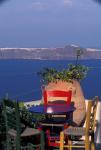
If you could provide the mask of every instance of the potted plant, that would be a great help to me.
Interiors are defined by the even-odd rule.
[[[79,49],[78,48],[76,55],[76,63],[74,64],[68,64],[68,65],[67,69],[57,70],[54,68],[47,68],[43,69],[40,73],[41,77],[42,77],[43,87],[44,88],[48,90],[72,90],[72,101],[74,104],[74,105],[76,108],[75,112],[73,114],[73,120],[75,123],[75,124],[79,126],[83,121],[85,117],[86,109],[85,104],[85,100],[83,92],[80,84],[81,80],[83,80],[86,76],[89,69],[87,66],[82,65],[78,63],[79,59],[80,55],[81,57],[82,51]]]
[[[55,82],[56,83],[60,80],[68,82],[72,82],[74,80],[80,81],[84,79],[86,76],[89,69],[87,66],[82,65],[78,64],[79,58],[83,53],[83,51],[79,49],[77,49],[76,54],[76,60],[75,64],[68,64],[68,65],[67,69],[59,70],[54,69],[56,68],[45,68],[38,74],[40,74],[42,78],[43,84],[45,84],[45,85],[51,82]]]
[[[50,82],[54,82],[56,83],[61,80],[61,81],[72,82],[74,81],[72,80],[76,80],[80,82],[82,80],[86,77],[88,71],[88,67],[87,67],[83,65],[77,64],[78,65],[69,64],[67,69],[64,69],[60,71],[55,69],[56,68],[45,68],[41,73],[40,71],[40,75],[41,75],[43,80],[43,84],[46,85],[50,83]]]

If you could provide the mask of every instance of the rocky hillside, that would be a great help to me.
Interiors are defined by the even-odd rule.
[[[67,46],[60,48],[0,48],[0,59],[47,59],[51,60],[53,59],[57,60],[62,59],[75,59],[76,57],[76,50],[80,48],[80,50],[81,48],[83,52],[83,56],[82,54],[81,59],[101,59],[101,50],[99,49],[82,48],[78,47],[79,46],[71,45],[67,45]]]

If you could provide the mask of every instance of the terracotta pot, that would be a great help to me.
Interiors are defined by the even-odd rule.
[[[71,101],[72,101],[76,109],[73,113],[73,122],[78,126],[79,126],[84,122],[86,113],[86,109],[85,100],[82,89],[79,82],[75,80],[73,80],[73,83],[69,82],[58,81],[57,83],[49,83],[45,88],[45,89],[50,90],[63,90],[67,91],[68,90],[72,90],[72,97]],[[55,97],[54,100],[56,100]]]

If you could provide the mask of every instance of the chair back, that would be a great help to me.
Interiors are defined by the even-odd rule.
[[[64,104],[64,103],[68,105],[70,105],[72,93],[72,91],[63,91],[57,90],[51,91],[45,90],[44,93],[44,105],[53,104],[51,105],[57,104],[55,105],[60,104]],[[50,97],[54,99],[54,96],[56,98],[57,96],[57,100],[54,100],[50,101],[49,99]],[[60,99],[61,97],[61,100],[58,100],[58,97]],[[63,99],[66,98],[66,100],[62,100],[63,97]]]
[[[87,109],[86,118],[86,133],[90,132],[88,133],[94,133],[94,131],[96,124],[96,114],[98,102],[98,98],[96,95],[96,98],[95,96],[93,100],[89,100]]]
[[[19,107],[18,102],[9,100],[8,98],[8,100],[4,99],[3,101],[4,115],[6,128],[6,132],[7,132],[11,129],[16,131],[17,138],[18,137],[20,137],[21,130],[20,119]]]

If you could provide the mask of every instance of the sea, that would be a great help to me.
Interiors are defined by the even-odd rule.
[[[59,70],[60,70],[64,69],[68,67],[68,64],[75,64],[75,60],[16,60],[12,59],[14,60],[0,60],[0,101],[7,96],[12,99],[15,100],[27,101],[36,100],[40,100],[42,97],[42,79],[39,75],[40,70],[41,71],[45,68],[53,68],[53,67]],[[99,59],[95,59],[91,60],[79,60],[79,62],[77,63],[88,66],[90,68],[87,75],[85,79],[81,81],[81,85],[84,93],[85,99],[91,99],[95,96],[97,96],[101,97],[101,60]]]

